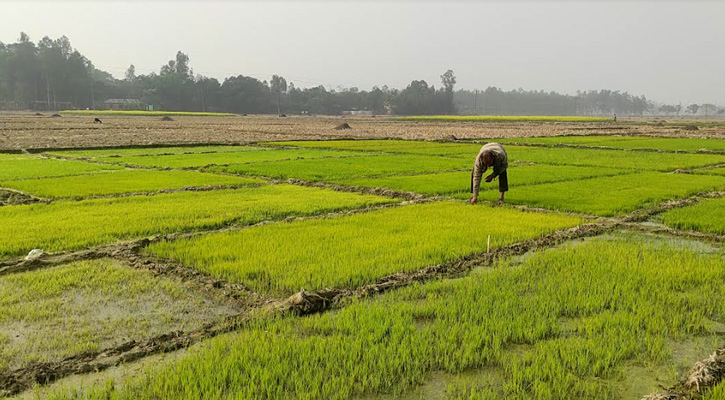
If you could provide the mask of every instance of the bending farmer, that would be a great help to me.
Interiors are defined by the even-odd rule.
[[[478,201],[478,197],[482,175],[489,167],[493,167],[493,173],[489,175],[485,178],[486,182],[490,182],[497,177],[499,178],[499,190],[500,194],[498,202],[500,204],[504,202],[504,194],[508,189],[507,169],[508,165],[508,160],[507,155],[503,147],[497,143],[487,143],[481,149],[475,160],[471,178],[471,191],[473,195],[469,203],[474,204]]]

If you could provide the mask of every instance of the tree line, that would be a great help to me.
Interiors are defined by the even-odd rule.
[[[643,96],[634,96],[624,92],[606,90],[581,92],[571,96],[554,92],[515,90],[505,92],[493,86],[481,91],[455,90],[456,78],[452,69],[441,74],[438,89],[424,80],[414,80],[404,89],[375,86],[369,91],[352,88],[329,90],[321,86],[300,89],[280,75],[273,75],[269,81],[242,75],[227,77],[222,81],[193,72],[188,55],[180,51],[156,72],[138,75],[131,64],[122,80],[117,78],[94,66],[92,62],[71,46],[70,40],[64,36],[54,40],[46,36],[35,45],[24,32],[15,44],[0,44],[0,109],[58,110],[72,108],[93,109],[110,107],[105,102],[110,99],[124,99],[120,107],[139,109],[151,104],[155,110],[225,112],[241,114],[341,114],[347,111],[359,111],[376,114],[419,115],[473,114],[528,115],[600,115],[607,114],[640,115],[657,111],[668,114],[681,112],[681,107],[663,105],[657,106]],[[710,104],[688,106],[685,111],[692,114],[705,113],[713,115],[722,110]]]

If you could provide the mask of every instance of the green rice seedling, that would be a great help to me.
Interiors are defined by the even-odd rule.
[[[359,157],[364,155],[358,152],[349,152],[313,149],[298,149],[268,150],[198,154],[184,154],[149,156],[135,156],[112,158],[106,160],[110,162],[122,164],[155,167],[186,168],[201,167],[209,165],[221,165],[251,163],[256,162],[324,158],[349,157]]]
[[[236,114],[230,113],[206,112],[193,112],[171,111],[154,111],[124,110],[65,110],[60,112],[62,115],[97,115],[120,116],[197,116],[236,116]]]
[[[693,173],[716,175],[725,176],[725,167],[721,168],[716,168],[702,169],[692,171],[695,172]]]
[[[478,369],[496,370],[501,383],[493,390],[483,382],[461,391],[449,390],[448,399],[621,399],[617,383],[630,365],[660,366],[671,372],[649,386],[641,387],[637,397],[658,389],[655,384],[674,384],[679,363],[672,344],[700,336],[718,335],[712,321],[725,321],[724,260],[722,252],[706,255],[690,248],[690,243],[627,233],[582,241],[501,262],[464,279],[444,280],[411,286],[368,300],[358,300],[337,311],[306,317],[256,321],[243,330],[214,338],[182,358],[151,369],[141,378],[119,385],[108,383],[90,388],[65,389],[48,397],[52,399],[148,399],[152,398],[319,399],[341,400],[388,394],[400,396],[425,381],[435,371],[457,374]]]
[[[260,179],[209,174],[193,171],[164,171],[142,170],[121,170],[102,174],[62,177],[0,182],[0,186],[15,189],[42,198],[78,198],[116,194],[152,192],[164,189],[193,188],[198,188],[214,186],[233,186],[258,185],[266,183]]]
[[[670,171],[725,163],[725,156],[704,154],[667,154],[648,152],[638,152],[596,149],[554,148],[519,146],[513,145],[505,145],[510,163],[531,162],[539,164],[591,166],[628,169]],[[280,145],[284,144],[305,147],[320,147],[351,150],[378,151],[396,153],[437,154],[460,159],[472,165],[474,160],[481,148],[482,144],[442,143],[429,142],[380,140],[381,141],[323,141],[272,142],[268,144]]]
[[[89,158],[93,159],[111,157],[128,157],[133,156],[156,155],[186,154],[205,153],[224,153],[228,152],[261,151],[266,148],[248,146],[187,146],[183,147],[150,147],[128,148],[97,149],[95,150],[67,150],[47,152],[46,154],[65,157],[80,158]]]
[[[418,155],[394,155],[384,154],[359,157],[309,159],[264,163],[237,164],[226,166],[210,167],[205,170],[212,172],[221,172],[284,179],[293,178],[310,181],[336,182],[341,180],[362,177],[367,177],[397,175],[466,169],[471,168],[473,160],[466,160],[444,157],[430,157]]]
[[[141,340],[179,329],[192,329],[235,312],[235,307],[200,293],[192,293],[180,283],[167,278],[157,277],[150,272],[131,269],[112,259],[101,259],[73,263],[41,270],[8,275],[0,277],[0,337],[8,337],[6,341],[0,340],[0,373],[23,366],[30,362],[57,361],[68,356],[118,345],[131,339]]]
[[[703,150],[716,151],[725,151],[725,140],[719,139],[683,138],[656,138],[636,136],[612,136],[589,135],[585,136],[563,136],[501,139],[500,143],[530,143],[551,145],[562,144],[589,146],[596,146],[626,149],[651,149],[673,151],[699,151]]]
[[[653,172],[640,173],[553,183],[520,187],[507,193],[508,202],[565,211],[570,211],[601,216],[613,216],[654,205],[665,200],[687,197],[702,192],[725,189],[725,177],[688,174],[669,174]]]
[[[463,143],[462,144],[419,141],[393,140],[331,140],[327,141],[296,141],[268,142],[263,144],[274,146],[292,146],[296,147],[359,151],[412,154],[439,155],[467,155],[471,154],[476,155],[480,149],[481,145],[477,144]]]
[[[624,169],[660,171],[673,171],[677,169],[685,169],[725,163],[725,155],[701,154],[678,154],[670,153],[638,152],[619,150],[560,148],[534,147],[507,145],[505,148],[509,156],[510,161],[531,162],[543,164],[562,165],[595,166]]]
[[[334,219],[310,220],[293,223],[277,224],[177,241],[155,243],[147,249],[150,254],[180,262],[226,280],[243,283],[259,291],[276,294],[288,294],[303,288],[308,290],[329,287],[355,287],[391,273],[414,270],[455,259],[471,253],[486,251],[488,235],[494,247],[507,245],[580,223],[580,218],[552,214],[526,213],[507,208],[473,207],[457,202],[439,202],[401,207]],[[499,224],[491,221],[508,221]]]
[[[417,121],[440,122],[611,122],[612,118],[604,117],[565,116],[456,116],[445,115],[441,116],[420,116],[398,117],[397,120],[402,121]]]
[[[336,183],[353,186],[372,187],[383,187],[398,191],[407,191],[430,195],[453,195],[457,197],[470,197],[471,171],[451,172],[406,176],[392,176],[376,178],[360,178],[336,181]],[[513,166],[508,169],[509,185],[514,191],[516,187],[528,185],[562,181],[568,181],[600,176],[609,176],[626,173],[626,170],[609,169],[597,167],[558,166],[541,164],[543,165],[531,165]],[[490,185],[482,184],[481,190],[498,190],[496,184]]]
[[[722,381],[705,394],[702,398],[702,400],[721,400],[725,399],[725,381]]]
[[[80,175],[97,172],[116,170],[121,168],[117,166],[93,164],[86,163],[79,161],[72,161],[44,159],[29,155],[9,154],[0,154],[0,181],[51,177]]]
[[[667,225],[677,229],[692,230],[721,235],[725,234],[725,197],[704,200],[694,205],[682,208],[669,210],[661,216],[662,221]]]
[[[65,202],[0,207],[0,239],[0,258],[25,254],[32,249],[37,248],[50,252],[73,250],[90,246],[112,243],[120,240],[174,232],[211,229],[233,224],[245,225],[267,220],[279,219],[294,215],[305,215],[389,203],[393,200],[376,196],[362,195],[289,185],[274,185],[249,188],[200,192],[180,192],[150,196],[138,196]]]

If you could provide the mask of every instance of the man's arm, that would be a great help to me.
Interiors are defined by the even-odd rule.
[[[479,154],[475,161],[474,165],[473,174],[473,180],[472,189],[473,197],[477,197],[479,193],[480,189],[480,185],[483,173],[488,169],[484,164],[482,154]]]

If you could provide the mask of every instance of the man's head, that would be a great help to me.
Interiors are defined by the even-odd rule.
[[[492,153],[488,151],[484,151],[482,159],[485,166],[490,167],[492,166],[494,162],[494,158]]]

